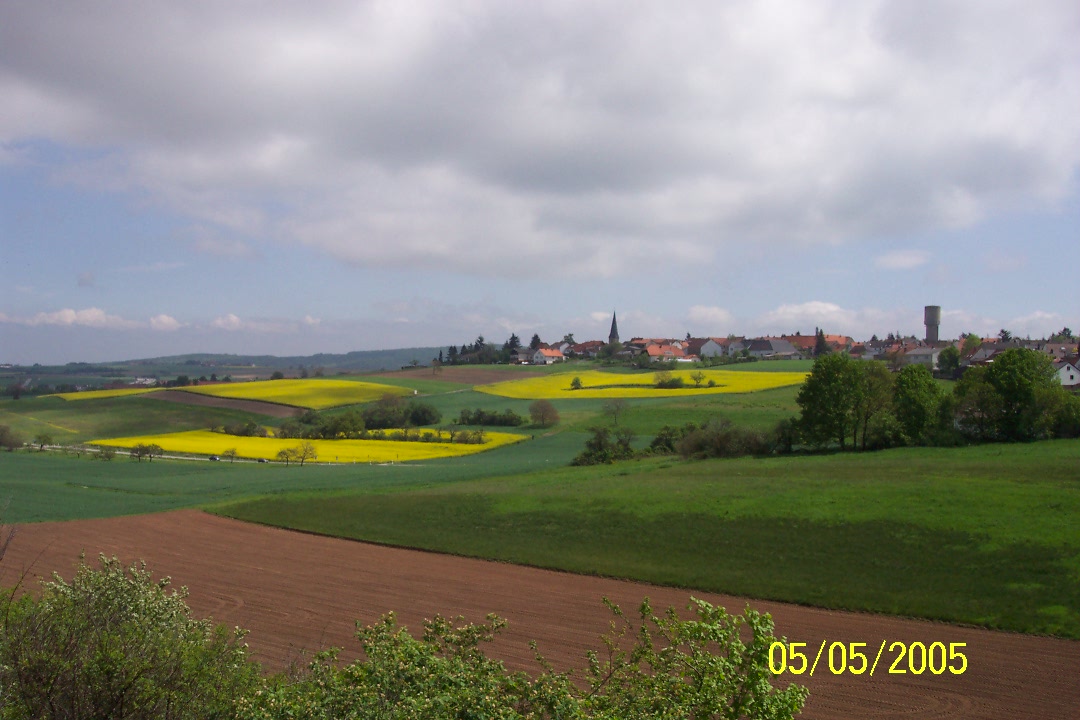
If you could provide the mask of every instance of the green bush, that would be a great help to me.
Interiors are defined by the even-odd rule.
[[[186,591],[167,592],[168,579],[154,581],[141,564],[125,569],[118,560],[102,557],[100,570],[81,565],[70,584],[58,576],[43,585],[41,599],[26,595],[15,601],[9,591],[0,600],[0,718],[7,720],[30,718],[122,718],[141,719],[227,718],[234,716],[236,699],[253,692],[259,682],[258,666],[248,661],[242,631],[231,631],[191,617],[185,601]]]

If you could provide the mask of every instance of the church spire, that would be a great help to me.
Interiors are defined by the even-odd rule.
[[[614,344],[619,342],[619,337],[617,324],[615,312],[613,310],[613,315],[608,340],[610,344]]]

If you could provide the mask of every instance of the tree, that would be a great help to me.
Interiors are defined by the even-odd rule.
[[[533,402],[529,407],[530,416],[534,425],[545,427],[559,423],[559,415],[556,408],[550,401],[544,399],[540,399]]]
[[[885,364],[879,361],[868,361],[858,366],[859,375],[854,406],[853,445],[861,439],[860,449],[866,450],[872,422],[891,411],[893,398],[894,382],[893,376]]]
[[[818,358],[799,392],[796,400],[801,409],[800,428],[802,436],[809,444],[822,447],[832,442],[838,443],[841,450],[845,450],[847,437],[853,430],[855,419],[855,409],[859,384],[859,371],[850,357],[840,353],[829,353]]]
[[[97,455],[98,459],[105,461],[112,461],[116,456],[116,449],[110,446],[102,446]]]
[[[997,433],[997,419],[1000,414],[1000,398],[994,388],[986,380],[986,366],[968,368],[956,383],[954,391],[956,419],[962,432],[980,442],[984,442],[993,439]]]
[[[48,432],[40,432],[35,435],[34,442],[39,448],[39,452],[44,450],[45,445],[53,445],[53,438]]]
[[[564,335],[562,342],[571,345],[575,345],[576,341],[573,333],[568,333]]]
[[[1055,342],[1068,342],[1073,341],[1076,339],[1073,333],[1069,327],[1065,326],[1062,330],[1050,337],[1050,341]]]
[[[961,355],[959,350],[955,346],[951,345],[942,349],[938,357],[938,369],[942,376],[946,378],[955,378],[960,368]]]
[[[284,379],[284,375],[282,371],[275,371],[270,375],[270,380],[279,380]]]
[[[937,410],[942,398],[942,392],[936,383],[930,371],[923,365],[909,365],[901,370],[896,379],[894,401],[897,420],[909,441],[914,444],[922,444],[926,442],[937,417]]]
[[[826,340],[825,335],[822,329],[818,328],[816,331],[814,351],[814,357],[816,358],[830,353],[832,349]]]
[[[963,342],[960,349],[963,357],[970,357],[975,354],[982,345],[982,341],[980,337],[974,333],[968,333],[963,338]]]
[[[696,370],[690,373],[690,377],[694,382],[696,387],[700,387],[702,383],[705,379],[707,374],[700,370]]]
[[[542,341],[538,333],[534,333],[530,341],[529,349],[535,350],[539,349],[542,344]]]
[[[220,455],[223,458],[227,459],[231,462],[234,462],[238,454],[237,448],[230,448],[221,452]]]
[[[40,600],[28,593],[15,601],[10,593],[0,595],[0,615],[4,616],[0,646],[0,716],[7,718],[109,718],[174,720],[232,716],[238,699],[253,693],[260,683],[257,664],[248,662],[242,631],[213,626],[210,622],[193,619],[185,602],[187,591],[168,592],[168,579],[155,581],[142,564],[125,569],[118,560],[102,557],[100,570],[81,565],[70,583],[55,575],[53,581],[43,583]]]
[[[993,387],[1000,399],[1000,411],[996,425],[1001,438],[1008,441],[1031,440],[1046,434],[1047,424],[1051,420],[1045,412],[1047,404],[1056,393],[1064,392],[1058,380],[1050,358],[1043,353],[1023,348],[1011,348],[994,358],[994,362],[987,367],[985,379]]]
[[[148,456],[150,452],[149,445],[143,443],[139,443],[132,446],[129,450],[129,459],[136,460],[140,463],[143,458]]]
[[[23,439],[7,425],[0,425],[0,448],[7,449],[10,453],[23,445]]]
[[[604,404],[602,409],[605,414],[611,417],[614,425],[618,425],[618,416],[627,408],[627,403],[625,399],[621,398],[613,398]]]
[[[1005,329],[1001,329],[998,334],[1000,342],[1008,342],[1012,340],[1012,334],[1009,330]]]
[[[288,466],[292,460],[298,460],[296,448],[287,448],[285,449],[279,450],[275,457],[278,462],[283,462]]]
[[[585,465],[608,464],[614,462],[614,447],[611,440],[611,430],[605,426],[596,426],[588,429],[593,434],[586,442],[584,450],[571,461],[571,465],[581,466]]]
[[[310,442],[304,442],[294,449],[294,459],[299,461],[301,466],[308,460],[316,460],[318,456],[315,446]]]
[[[512,333],[509,339],[503,345],[504,350],[513,353],[521,348],[521,343],[519,338],[516,334]]]
[[[582,390],[583,386],[581,379],[576,375],[572,380],[570,386],[570,390]]]

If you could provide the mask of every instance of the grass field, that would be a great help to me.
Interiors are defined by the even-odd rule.
[[[286,379],[267,381],[193,386],[180,389],[185,391],[226,398],[263,401],[311,409],[320,409],[374,401],[387,394],[411,395],[412,391],[399,386],[376,383],[346,380],[314,378],[290,380]]]
[[[418,485],[430,487],[477,478],[535,471],[567,464],[580,449],[585,437],[576,433],[561,433],[477,454],[437,460],[389,465],[362,464],[286,466],[276,463],[181,461],[160,460],[137,462],[119,457],[110,463],[56,452],[0,452],[0,507],[4,524],[105,517],[161,511],[301,491],[317,493],[394,491]]]
[[[807,374],[803,372],[754,372],[708,369],[669,370],[671,376],[682,380],[686,387],[666,389],[656,387],[656,372],[608,372],[600,370],[585,370],[578,372],[567,372],[540,377],[506,381],[477,387],[479,391],[510,398],[527,399],[571,399],[683,397],[696,394],[714,394],[747,393],[801,384]],[[698,371],[705,377],[699,385],[690,375]],[[572,389],[571,384],[574,378],[580,379],[581,389]]]
[[[867,610],[977,624],[988,627],[1080,638],[1080,441],[1058,441],[1033,444],[952,449],[905,449],[880,453],[686,463],[663,459],[598,468],[570,468],[390,493],[336,494],[331,497],[304,494],[257,499],[218,510],[231,517],[327,534],[529,564],[828,607]]]
[[[48,433],[56,443],[68,444],[82,442],[95,438],[170,432],[245,422],[249,420],[262,421],[266,418],[236,409],[199,407],[154,400],[153,393],[71,402],[55,397],[29,398],[0,401],[0,424],[7,425],[28,440],[40,433]]]

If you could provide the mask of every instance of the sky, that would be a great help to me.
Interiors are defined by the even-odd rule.
[[[894,332],[923,336],[923,306],[942,306],[942,338],[970,332],[1040,337],[1080,322],[1080,8],[1076,0],[698,1],[553,0],[536,3],[477,0],[250,2],[123,0],[104,3],[43,1],[0,3],[0,363],[98,362],[196,352],[287,355],[471,343],[476,338],[604,339],[614,310],[622,337],[750,336],[823,330],[862,339]]]

